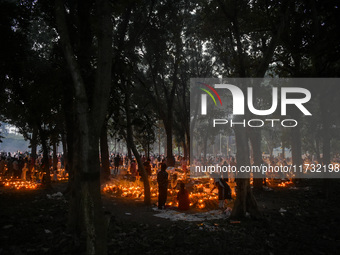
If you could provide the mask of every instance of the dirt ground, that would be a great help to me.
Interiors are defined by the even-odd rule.
[[[303,186],[291,189],[276,187],[269,191],[254,192],[263,216],[261,220],[245,219],[235,223],[226,219],[197,222],[172,221],[154,216],[155,212],[152,208],[144,206],[142,201],[137,201],[130,199],[113,197],[109,194],[103,194],[104,211],[112,215],[109,229],[108,240],[109,254],[259,254],[339,254],[340,246],[340,180],[332,180],[325,185],[322,180],[307,180]],[[63,196],[50,196],[65,189],[65,184],[54,184],[53,191],[41,190],[16,190],[0,187],[0,254],[83,254],[84,250],[79,246],[74,245],[73,238],[67,232],[66,224],[67,220],[68,198]]]

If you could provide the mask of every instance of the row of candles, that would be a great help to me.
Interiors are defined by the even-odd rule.
[[[218,200],[218,195],[210,191],[206,184],[195,184],[193,188],[193,192],[189,192],[189,197],[191,202],[189,206],[201,209],[205,208],[209,204],[216,204]],[[125,181],[114,184],[107,184],[103,189],[104,192],[111,193],[122,197],[135,198],[144,198],[144,188],[137,183],[133,182],[123,182]],[[168,189],[168,200],[172,200],[166,204],[172,206],[178,206],[178,202],[175,200],[178,190]],[[158,190],[156,186],[150,188],[151,197],[154,198],[158,197]],[[291,181],[283,181],[276,186],[280,187],[287,187],[294,183]],[[234,185],[231,185],[233,198],[236,196],[235,189]],[[267,183],[271,183],[270,179],[266,178]],[[251,179],[250,183],[252,184],[253,180]]]
[[[279,183],[278,182],[277,187],[287,187],[292,184],[294,183],[290,180],[285,180],[287,181],[281,181],[281,183]],[[266,178],[266,183],[267,183],[272,186],[275,186],[276,184],[273,180],[273,179]],[[253,179],[250,179],[250,184],[253,185]]]
[[[0,183],[2,183],[4,187],[16,189],[37,189],[41,183],[36,181],[34,177],[32,180],[24,180],[17,178],[9,177],[11,178],[6,178],[0,177]],[[68,173],[67,173],[63,175],[57,174],[57,181],[67,181],[68,179]],[[51,176],[51,180],[54,180],[53,175],[52,173]]]
[[[121,197],[136,198],[144,198],[144,188],[133,183],[123,185],[125,184],[107,184],[103,189],[104,192],[120,195]],[[206,207],[210,203],[217,203],[218,197],[216,193],[207,192],[203,191],[199,192],[198,190],[203,190],[204,184],[198,184],[194,186],[194,191],[189,193],[190,205],[191,207],[196,208],[202,209]],[[172,200],[166,204],[169,206],[178,206],[178,202],[175,199],[177,195],[177,190],[168,189],[168,200]],[[150,187],[151,198],[154,198],[158,197],[158,189],[154,187]]]
[[[291,181],[285,181],[287,182],[282,182],[277,185],[279,187],[288,187],[286,186],[290,185],[294,183]]]
[[[34,189],[38,188],[38,184],[35,182],[30,181],[26,181],[11,179],[4,179],[6,180],[2,181],[3,185],[8,188],[11,188],[19,190],[20,189]]]

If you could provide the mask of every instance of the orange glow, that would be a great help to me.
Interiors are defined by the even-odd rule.
[[[289,185],[294,183],[292,181],[288,181],[286,182],[280,182],[282,183],[278,184],[278,187],[287,187]]]
[[[192,186],[192,190],[189,194],[190,203],[190,207],[195,208],[201,209],[209,207],[216,208],[218,207],[218,201],[217,188],[213,193],[212,190],[211,184],[207,183],[206,184],[198,183]],[[117,196],[134,199],[138,198],[143,200],[144,196],[144,188],[142,183],[138,181],[137,182],[133,182],[125,180],[115,180],[114,183],[108,184],[103,188],[103,192],[113,194]],[[167,205],[172,206],[177,206],[178,202],[176,200],[176,196],[179,190],[168,189],[168,200]],[[152,185],[152,181],[151,183],[150,192],[151,198],[156,199],[158,196],[158,185]],[[232,194],[235,195],[235,191],[234,186],[231,185],[232,190]]]
[[[11,180],[12,178],[12,176],[10,180],[6,179],[7,180],[3,181],[4,186],[7,187],[19,190],[20,189],[34,189],[38,188],[38,184],[30,181],[15,180],[17,181]]]

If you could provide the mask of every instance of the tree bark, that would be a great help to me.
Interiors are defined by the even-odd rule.
[[[208,138],[208,132],[205,132],[205,134],[203,138],[204,139],[203,142],[203,163],[206,164],[207,162],[207,154]],[[200,157],[200,155],[197,156]]]
[[[68,140],[72,138],[71,142],[70,151],[73,157],[69,157],[70,168],[69,175],[69,181],[67,190],[65,192],[66,194],[70,194],[69,210],[68,219],[68,230],[72,233],[73,237],[73,241],[75,246],[80,246],[80,239],[82,238],[81,234],[85,232],[84,218],[83,209],[81,203],[81,196],[80,189],[81,191],[80,176],[80,172],[81,166],[79,160],[80,155],[77,149],[78,143],[78,136],[69,136]]]
[[[188,144],[185,142],[183,142],[183,154],[185,159],[188,160],[189,159],[188,150],[189,152],[188,148]]]
[[[190,133],[189,131],[186,135],[186,140],[183,146],[184,146],[184,155],[187,160],[189,160],[190,163]]]
[[[326,99],[331,97],[330,96],[331,92],[326,89],[323,94],[320,98],[321,102],[320,101],[322,116],[322,122],[323,126],[322,131],[322,163],[328,170],[328,167],[331,161],[331,130],[330,125],[331,127],[330,111],[331,107]],[[329,197],[330,189],[331,184],[330,179],[327,178],[328,171],[327,170],[324,174],[323,185],[323,191],[325,195],[326,199],[327,198]]]
[[[316,149],[315,152],[316,150],[316,155],[318,163],[322,162],[321,161],[320,152],[320,140],[318,136],[315,140],[315,145]]]
[[[35,125],[33,128],[32,137],[30,141],[31,143],[31,157],[35,160],[37,156],[37,143],[38,129]]]
[[[110,166],[109,155],[108,146],[107,131],[107,127],[106,123],[104,123],[101,134],[100,139],[100,145],[101,159],[102,171],[101,173],[102,179],[104,182],[108,180],[109,180],[110,172]]]
[[[60,163],[63,163],[64,168],[66,171],[66,165],[68,165],[68,152],[67,143],[66,136],[63,132],[61,135],[62,146],[63,148],[63,152],[62,159],[63,157],[63,162]]]
[[[72,93],[69,92],[69,88],[70,84],[65,83],[68,84],[64,86],[63,91],[64,117],[65,115],[65,128],[66,132],[62,136],[63,147],[64,155],[63,153],[64,159],[64,167],[65,171],[69,176],[68,180],[68,184],[63,194],[69,194],[74,188],[77,189],[80,187],[75,187],[74,180],[74,174],[75,176],[73,165],[73,157],[74,129],[73,127],[74,123],[73,102],[73,98]],[[69,223],[72,223],[78,220],[78,219],[69,216]],[[70,208],[72,207],[71,204],[73,200],[70,198]],[[76,208],[80,208],[77,205]],[[75,230],[70,232],[76,232]],[[69,229],[74,229],[72,228],[69,227]],[[70,226],[70,224],[67,225]]]
[[[258,209],[257,203],[252,193],[249,181],[249,174],[243,173],[239,173],[236,180],[236,192],[237,194],[234,206],[231,214],[231,218],[237,219],[244,218],[247,212],[254,218],[260,218],[260,213]],[[240,126],[236,126],[234,130],[235,130],[235,135],[237,151],[236,156],[237,163],[237,167],[239,170],[241,166],[250,166],[249,153],[249,149],[247,133],[245,128]]]
[[[128,157],[131,162],[132,160],[132,156],[131,149],[127,144]]]
[[[52,167],[53,171],[56,171],[57,169],[58,164],[57,149],[57,143],[56,141],[52,141],[53,145],[53,169]]]
[[[168,114],[170,119],[168,119],[165,121],[163,120],[164,125],[166,133],[166,152],[167,162],[167,166],[173,166],[175,165],[175,161],[173,155],[173,147],[172,141],[173,135],[172,130],[173,132],[173,125],[172,112]]]
[[[302,156],[301,141],[301,137],[300,126],[298,126],[291,129],[291,139],[292,159],[292,165],[296,165],[298,169],[298,166],[302,165]],[[301,171],[297,171],[296,176],[294,179],[295,182],[302,181],[300,180],[302,177],[302,173],[299,172]],[[299,120],[300,120],[299,116],[295,116],[295,119],[300,122]]]
[[[141,173],[141,177],[143,178],[144,188],[144,202],[147,206],[151,204],[151,195],[150,186],[147,173],[146,172],[139,153],[133,140],[133,131],[131,123],[132,123],[131,119],[130,104],[130,95],[129,97],[130,85],[127,81],[127,85],[125,97],[125,101],[126,123],[126,129],[127,135],[126,139],[128,146],[132,151],[137,161],[138,165],[139,172]]]
[[[39,134],[43,151],[43,171],[45,172],[44,179],[44,184],[48,189],[51,188],[50,166],[49,163],[49,148],[47,144],[47,138],[46,131],[40,126],[38,127],[39,133]]]
[[[74,132],[78,136],[74,138],[73,157],[73,166],[75,173],[75,183],[80,183],[80,190],[73,190],[75,197],[80,193],[80,209],[76,210],[73,206],[69,210],[75,210],[76,217],[80,217],[85,228],[86,244],[87,255],[102,254],[107,254],[107,242],[106,238],[107,228],[106,222],[102,211],[102,205],[100,189],[99,139],[100,135],[107,111],[111,81],[112,51],[112,37],[111,6],[109,1],[101,0],[96,0],[96,8],[98,20],[97,27],[97,38],[98,54],[96,80],[94,86],[91,87],[91,93],[87,94],[89,90],[86,86],[80,69],[80,65],[74,53],[69,35],[66,19],[65,9],[62,0],[56,0],[56,6],[57,27],[67,63],[70,70],[73,82],[75,103],[74,112],[75,119]],[[79,2],[80,5],[87,3]]]
[[[245,51],[243,47],[242,36],[240,29],[240,23],[238,15],[242,14],[240,8],[236,6],[236,2],[232,2],[231,6],[227,6],[224,1],[218,0],[219,5],[228,22],[230,22],[231,30],[230,41],[236,41],[236,49],[235,51],[237,64],[236,64],[235,68],[240,78],[247,77],[251,71],[248,67],[246,67]],[[241,179],[237,178],[237,196],[232,213],[232,217],[244,217],[246,210],[253,216],[258,218],[259,212],[256,201],[252,194],[249,183],[249,179]],[[282,14],[280,18],[280,23],[276,33],[272,36],[270,44],[263,52],[263,56],[254,74],[258,77],[263,77],[273,56],[275,49],[275,47],[284,29],[285,23],[285,18]],[[244,127],[236,127],[235,132],[237,152],[237,167],[250,165],[249,158],[249,152],[248,141],[246,137],[246,132]],[[287,10],[287,6],[282,4],[282,10],[284,14]],[[233,6],[235,11],[229,11]]]
[[[252,148],[253,158],[253,165],[256,166],[260,166],[262,163],[261,143],[261,129],[250,128],[248,129],[247,129],[251,144]],[[263,186],[263,179],[264,177],[261,172],[257,173],[253,173],[253,185],[254,189],[259,190],[261,190]]]

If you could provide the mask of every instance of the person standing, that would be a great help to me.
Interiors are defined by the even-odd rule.
[[[136,164],[135,160],[132,160],[131,164],[130,165],[130,172],[133,178],[135,178],[137,170],[136,168]]]
[[[117,170],[119,170],[120,158],[119,154],[117,154],[114,158],[114,176],[118,175],[119,171]]]
[[[168,179],[168,174],[166,171],[167,166],[166,165],[164,162],[161,166],[161,170],[157,175],[158,188],[159,192],[158,201],[158,209],[164,209],[167,198]]]
[[[22,169],[21,177],[22,181],[26,181],[27,177],[26,179],[26,174],[29,169],[28,170],[27,163],[25,163],[23,168]]]
[[[19,164],[16,158],[14,158],[12,165],[13,172],[13,176],[16,178],[18,178],[20,174],[19,171]]]
[[[226,182],[225,179],[221,178],[217,178],[216,180],[215,178],[215,187],[210,191],[212,192],[215,188],[216,187],[218,188],[218,192],[219,208],[222,209],[224,208],[225,204],[225,200],[227,199],[231,199],[231,190],[229,186]]]
[[[186,184],[182,183],[180,185],[180,190],[177,195],[178,205],[178,209],[181,210],[189,210],[190,206],[189,192],[185,189],[185,185]]]

